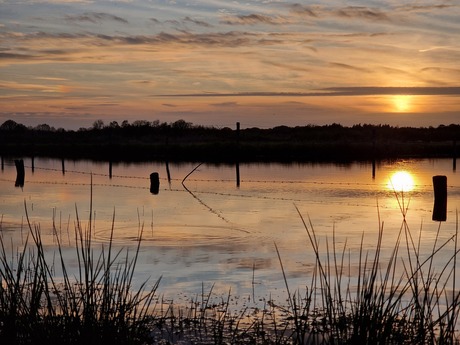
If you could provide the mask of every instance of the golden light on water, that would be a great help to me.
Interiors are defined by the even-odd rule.
[[[414,180],[411,174],[406,171],[397,171],[391,175],[390,179],[387,185],[388,189],[399,192],[408,192],[413,190],[414,188]]]

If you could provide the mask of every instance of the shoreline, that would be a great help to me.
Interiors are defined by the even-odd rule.
[[[0,157],[40,157],[68,159],[87,159],[113,162],[148,161],[229,163],[252,162],[334,162],[368,161],[405,158],[457,158],[460,139],[460,124],[445,126],[441,125],[436,128],[402,128],[385,125],[358,125],[351,127],[344,127],[340,125],[289,127],[284,126],[268,129],[250,128],[246,129],[212,128],[197,126],[184,122],[168,124],[154,124],[147,122],[142,125],[126,125],[122,127],[101,127],[72,131],[38,128],[27,128],[22,125],[0,126]]]

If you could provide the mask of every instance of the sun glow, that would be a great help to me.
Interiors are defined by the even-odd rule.
[[[411,174],[405,171],[397,171],[391,176],[387,186],[388,189],[399,192],[408,192],[413,190],[414,188],[414,180]]]
[[[410,111],[412,107],[411,100],[411,96],[405,95],[394,95],[392,99],[395,113],[396,112],[400,112],[402,113]]]

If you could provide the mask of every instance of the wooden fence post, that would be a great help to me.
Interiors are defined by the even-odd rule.
[[[236,165],[236,185],[238,189],[240,186],[240,168],[239,164],[240,146],[240,122],[237,122],[236,125],[236,132],[237,147],[236,152],[237,150]]]
[[[150,192],[155,195],[159,193],[159,184],[160,186],[159,178],[159,174],[156,172],[154,172],[150,174]]]
[[[446,221],[447,217],[447,176],[435,175],[437,176],[433,176],[434,198],[434,205],[432,217],[432,221]]]

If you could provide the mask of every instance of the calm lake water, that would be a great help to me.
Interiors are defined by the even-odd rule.
[[[379,222],[384,224],[383,256],[388,255],[394,247],[403,219],[400,206],[408,207],[406,220],[416,239],[421,234],[420,249],[426,256],[432,249],[440,225],[438,243],[443,243],[456,233],[457,211],[460,207],[460,173],[455,171],[451,159],[403,160],[377,163],[373,172],[372,163],[331,164],[239,164],[240,183],[236,182],[237,170],[235,166],[204,164],[198,167],[193,163],[181,164],[152,162],[134,163],[113,163],[110,177],[108,163],[85,161],[66,161],[36,158],[33,165],[31,159],[25,159],[25,181],[23,187],[15,187],[16,169],[12,160],[5,160],[0,175],[0,211],[4,241],[13,248],[22,248],[27,231],[25,224],[25,206],[32,223],[40,225],[43,240],[51,260],[56,250],[56,240],[52,230],[53,218],[70,268],[75,270],[78,264],[73,247],[76,212],[86,226],[90,210],[91,184],[96,245],[107,243],[114,213],[115,217],[115,243],[117,247],[134,249],[140,228],[144,229],[140,255],[135,282],[140,283],[149,278],[152,283],[162,276],[159,292],[169,298],[182,299],[207,291],[214,285],[213,293],[238,295],[285,299],[286,290],[275,247],[279,250],[291,289],[303,289],[309,283],[314,262],[314,255],[298,210],[307,222],[311,223],[326,255],[326,239],[331,247],[334,230],[335,243],[341,252],[345,242],[351,257],[357,262],[362,235],[364,250],[375,250]],[[447,222],[432,221],[433,201],[434,197],[432,179],[433,175],[446,175],[448,188]],[[150,193],[150,175],[158,171],[160,178],[159,194]],[[453,240],[439,254],[439,265],[445,263],[453,252]],[[396,172],[406,172],[402,179],[390,181]]]

